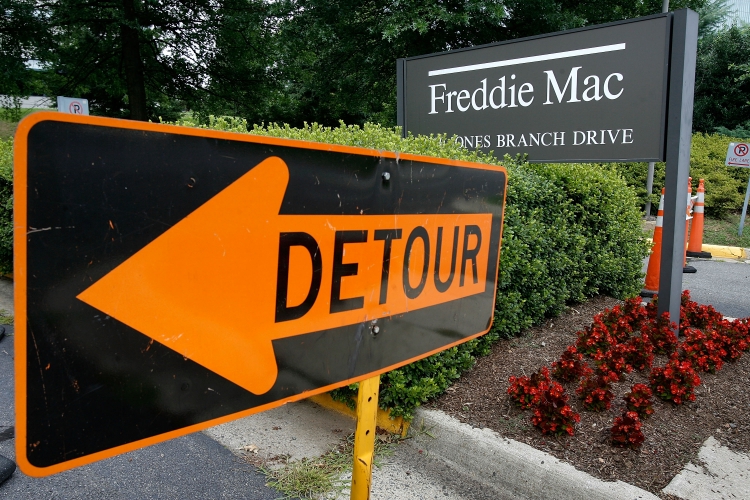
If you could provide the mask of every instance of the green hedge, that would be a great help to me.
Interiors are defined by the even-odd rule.
[[[642,286],[641,263],[647,252],[647,243],[642,236],[637,194],[614,169],[574,164],[531,165],[507,157],[501,162],[494,157],[464,149],[443,137],[410,137],[403,140],[396,130],[372,124],[326,128],[314,124],[299,128],[273,125],[248,127],[243,120],[232,118],[211,118],[208,127],[220,130],[355,146],[503,165],[508,169],[509,179],[495,318],[492,329],[487,335],[385,374],[381,378],[380,407],[391,410],[392,415],[410,418],[415,407],[440,394],[482,355],[486,354],[497,339],[515,336],[524,329],[562,311],[569,304],[600,293],[622,298],[636,294]],[[334,398],[353,404],[357,384],[334,391]],[[177,123],[188,126],[202,126],[188,118]],[[1,215],[9,220],[9,212]]]
[[[745,142],[745,139],[717,134],[695,133],[692,139],[690,170],[693,192],[697,191],[699,179],[704,178],[706,193],[706,213],[710,216],[720,218],[733,211],[741,210],[749,172],[746,168],[728,167],[724,165],[728,144],[732,142]],[[643,207],[647,199],[646,192],[647,163],[618,163],[603,167],[613,169],[623,176],[627,183],[635,189]],[[660,192],[664,185],[665,173],[664,163],[655,163],[654,187],[651,196],[653,216],[658,208]]]

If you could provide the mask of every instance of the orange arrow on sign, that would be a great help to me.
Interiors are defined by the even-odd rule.
[[[76,297],[257,395],[267,392],[274,385],[278,372],[272,340],[374,320],[482,293],[486,288],[492,214],[322,215],[279,215],[279,211],[289,179],[288,167],[279,157],[269,157]]]

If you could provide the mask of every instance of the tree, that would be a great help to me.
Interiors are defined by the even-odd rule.
[[[34,0],[0,0],[0,10],[3,14],[0,18],[0,95],[8,96],[0,104],[3,108],[13,108],[14,98],[29,95],[36,90],[34,74],[27,67],[27,62],[31,57],[38,43],[42,41],[38,37],[40,30],[41,20],[36,14]]]
[[[693,124],[695,131],[714,132],[717,127],[732,129],[744,124],[750,119],[750,104],[747,99],[750,94],[750,79],[744,77],[743,63],[750,60],[750,28],[746,27],[731,26],[730,28],[706,35],[699,40],[696,76],[696,86]]]
[[[702,37],[714,33],[722,27],[726,22],[728,18],[733,12],[727,0],[710,0],[698,10],[699,16],[699,36]]]
[[[140,120],[176,117],[176,112],[186,109],[204,110],[209,97],[220,87],[241,87],[249,81],[237,71],[227,71],[227,64],[222,64],[221,57],[228,57],[218,46],[239,23],[248,31],[248,22],[255,22],[256,31],[267,30],[265,13],[269,4],[261,0],[58,0],[54,2],[27,0],[0,0],[6,2],[16,11],[31,12],[36,23],[29,32],[30,43],[26,47],[16,39],[10,41],[17,62],[33,58],[40,60],[46,69],[41,76],[44,91],[51,95],[74,95],[88,98],[93,112],[110,116],[127,117]],[[242,50],[262,52],[263,47],[252,47],[252,43],[263,43],[262,36],[243,39]],[[254,80],[247,88],[260,89],[266,84]],[[221,80],[221,85],[212,85],[217,77]]]
[[[204,119],[209,115],[232,115],[246,118],[251,123],[258,123],[280,115],[290,104],[280,80],[280,60],[277,46],[278,16],[284,12],[278,3],[241,0],[223,0],[214,15],[215,23],[213,37],[215,48],[206,63],[207,90],[201,99],[193,101],[191,109]]]
[[[395,60],[399,58],[444,51],[614,21],[661,12],[662,0],[615,0],[604,3],[598,0],[442,0],[362,0],[356,1],[330,0],[287,0],[279,3],[279,56],[280,75],[284,83],[287,106],[271,118],[299,126],[304,121],[317,121],[331,126],[341,119],[349,123],[361,123],[368,120],[394,125],[396,117]],[[707,0],[681,0],[672,2],[674,8],[701,8]]]

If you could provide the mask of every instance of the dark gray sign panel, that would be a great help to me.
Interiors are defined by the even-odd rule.
[[[662,14],[634,20],[472,48],[399,60],[399,123],[405,131],[415,134],[447,134],[469,149],[492,150],[496,156],[527,154],[530,161],[660,161],[664,159],[665,121],[671,14]]]

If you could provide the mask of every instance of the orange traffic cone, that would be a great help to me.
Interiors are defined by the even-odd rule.
[[[711,253],[702,251],[704,223],[705,190],[704,183],[704,179],[700,179],[697,194],[697,198],[694,206],[689,243],[686,256],[702,258],[712,258]]]
[[[663,217],[665,194],[664,188],[662,188],[660,201],[656,219],[656,225],[653,236],[653,245],[651,254],[649,258],[645,283],[644,288],[640,294],[643,297],[652,297],[658,293],[659,287],[659,281],[663,225]]]
[[[687,255],[689,231],[689,225],[692,218],[691,214],[692,198],[692,177],[688,177],[687,193],[686,216],[685,236],[684,241],[683,273],[695,273],[698,271],[695,267],[687,265]]]

